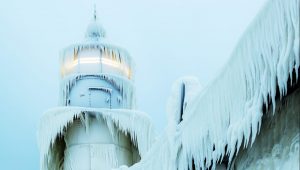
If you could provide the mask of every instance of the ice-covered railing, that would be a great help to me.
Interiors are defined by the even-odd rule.
[[[246,147],[253,143],[260,128],[263,111],[263,104],[267,107],[270,102],[275,109],[275,96],[278,95],[282,96],[286,95],[289,76],[292,80],[292,74],[295,69],[298,72],[300,62],[299,51],[299,0],[273,0],[268,2],[256,18],[242,37],[233,52],[230,60],[224,68],[219,76],[199,94],[194,104],[187,108],[186,113],[183,117],[182,127],[180,132],[183,156],[191,163],[193,159],[197,170],[198,169],[211,166],[212,159],[213,166],[227,154],[230,161],[241,146]],[[277,86],[279,90],[279,94],[275,94]],[[187,169],[186,165],[183,166],[178,169]],[[227,153],[224,152],[227,145]]]
[[[111,132],[113,132],[113,127],[116,126],[118,130],[127,134],[129,133],[131,137],[131,140],[138,149],[141,158],[143,158],[151,146],[154,140],[154,132],[149,117],[144,113],[138,111],[121,109],[107,109],[75,107],[58,107],[45,112],[41,119],[38,132],[38,143],[40,151],[41,159],[40,161],[41,169],[50,169],[54,167],[59,167],[61,160],[57,159],[58,152],[63,152],[61,148],[57,149],[54,145],[58,138],[63,136],[67,128],[76,118],[80,118],[82,113],[94,114],[98,118],[103,118]],[[111,162],[116,160],[107,160]],[[88,127],[88,124],[84,126]],[[110,159],[116,159],[115,157]]]
[[[135,88],[132,82],[120,76],[109,74],[73,74],[66,77],[61,81],[60,86],[60,105],[66,105],[68,97],[69,97],[71,88],[76,85],[77,81],[78,81],[86,77],[89,77],[98,78],[106,81],[116,88],[121,94],[122,98],[126,99],[127,103],[125,103],[125,106],[129,108],[135,108]]]
[[[298,73],[300,61],[299,50],[299,0],[270,0],[264,7],[251,24],[241,38],[233,52],[229,61],[224,68],[216,78],[198,94],[194,101],[188,104],[183,115],[183,121],[172,130],[169,130],[151,150],[152,154],[148,154],[146,158],[129,169],[171,169],[169,170],[177,169],[181,170],[215,168],[217,163],[222,160],[224,156],[229,156],[229,163],[241,147],[250,147],[253,143],[260,128],[263,112],[263,106],[271,109],[275,109],[275,96],[284,97],[287,92],[288,84],[295,83],[298,81]],[[162,160],[156,159],[158,157],[163,158],[167,151],[172,151],[168,157]],[[160,144],[166,141],[167,135],[171,143],[166,145]],[[296,78],[292,79],[294,72]],[[174,112],[176,119],[176,108]],[[269,104],[273,107],[269,108]],[[157,145],[161,145],[160,149]],[[128,169],[124,167],[122,169]]]

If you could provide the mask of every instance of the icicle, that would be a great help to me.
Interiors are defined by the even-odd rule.
[[[132,110],[118,109],[98,109],[94,108],[72,107],[60,107],[48,111],[44,114],[42,118],[39,126],[38,137],[38,142],[40,150],[41,158],[43,158],[41,161],[41,167],[49,167],[50,161],[54,159],[57,151],[53,150],[54,144],[55,146],[55,141],[60,135],[63,136],[65,132],[64,130],[78,117],[82,117],[83,121],[87,118],[88,114],[92,113],[99,117],[102,117],[107,123],[111,133],[113,137],[114,135],[113,126],[116,126],[121,132],[129,133],[132,138],[133,143],[137,146],[140,156],[144,157],[147,152],[151,147],[154,140],[154,135],[151,123],[148,116],[144,113]],[[86,114],[84,119],[82,116],[83,111]],[[89,126],[88,123],[84,123],[86,127]]]
[[[268,105],[270,100],[275,114],[275,96],[286,96],[288,85],[288,80],[294,70],[298,72],[300,63],[299,48],[299,0],[277,0],[275,1],[269,1],[251,24],[240,40],[232,53],[231,58],[220,74],[207,86],[200,92],[193,91],[196,96],[188,103],[183,116],[183,121],[178,125],[176,125],[179,115],[179,96],[178,91],[172,94],[168,109],[169,122],[167,131],[153,146],[144,158],[138,163],[128,168],[130,170],[151,170],[155,169],[174,170],[172,169],[185,170],[192,169],[193,163],[197,170],[206,168],[212,165],[212,169],[216,168],[218,161],[221,161],[224,156],[229,156],[229,165],[243,142],[245,147],[251,146],[254,142],[261,126],[263,104]],[[176,153],[178,164],[174,163],[174,157]],[[275,94],[277,86],[279,89],[279,94]],[[294,83],[299,80],[296,74],[297,80],[290,80]],[[176,146],[174,143],[180,143]],[[128,169],[124,166],[122,169]]]
[[[133,83],[129,80],[120,76],[113,75],[109,74],[79,74],[75,75],[72,75],[65,77],[60,86],[62,90],[61,94],[61,98],[64,100],[61,101],[61,105],[65,105],[66,102],[67,104],[67,98],[68,100],[70,93],[71,88],[76,85],[76,82],[85,77],[93,77],[101,79],[106,81],[112,85],[118,90],[119,90],[122,95],[126,102],[127,100],[126,108],[133,108],[133,103],[129,103],[135,98],[135,89]],[[126,98],[128,97],[124,94],[128,94],[130,98]]]

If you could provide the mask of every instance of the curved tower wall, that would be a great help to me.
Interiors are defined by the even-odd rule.
[[[117,90],[117,89],[107,82],[98,78],[92,77],[86,77],[84,78],[79,80],[76,85],[72,88],[68,101],[68,105],[73,106],[89,107],[106,108],[122,108],[123,104],[123,99],[121,95]]]
[[[132,144],[129,138],[124,133],[118,132],[116,127],[114,127],[114,135],[113,137],[104,119],[97,119],[93,117],[90,117],[88,131],[80,120],[75,121],[72,126],[68,130],[68,132],[65,137],[66,147],[64,154],[65,155],[64,162],[64,170],[79,170],[94,169],[105,170],[118,167],[122,165],[130,166],[137,161],[134,157],[133,153],[136,153],[135,148]]]
[[[96,41],[92,42],[72,46],[64,50],[63,54],[61,57],[61,76],[62,80],[61,87],[61,94],[62,98],[61,105],[70,106],[92,107],[103,108],[123,108],[132,109],[134,106],[134,93],[132,80],[133,76],[132,73],[133,68],[128,54],[123,50],[113,46]]]
[[[132,66],[130,58],[126,51],[102,42],[97,38],[91,38],[86,42],[69,47],[64,50],[61,57],[61,105],[66,106],[91,107],[95,108],[116,109],[132,109],[134,106],[134,95],[132,79]],[[66,145],[64,153],[64,161],[63,166],[65,170],[83,170],[90,169],[105,170],[125,165],[129,166],[136,162],[139,158],[138,152],[131,142],[130,137],[119,131],[115,124],[110,124],[103,119],[98,117],[92,113],[86,113],[81,118],[77,118],[67,129],[64,138]],[[88,33],[88,35],[94,36],[98,36],[98,34]],[[96,31],[100,29],[88,29],[88,31]]]

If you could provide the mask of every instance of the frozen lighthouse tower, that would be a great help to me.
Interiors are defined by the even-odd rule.
[[[95,12],[92,21],[89,25],[86,32],[84,41],[66,48],[62,51],[60,59],[61,80],[60,89],[60,106],[45,112],[41,119],[38,135],[41,160],[41,169],[50,170],[62,169],[67,170],[107,170],[124,166],[131,166],[140,160],[150,147],[153,137],[151,124],[146,114],[140,112],[135,110],[135,97],[133,81],[134,75],[134,71],[131,58],[125,50],[116,46],[109,44],[105,38],[105,31],[97,21],[96,10]]]

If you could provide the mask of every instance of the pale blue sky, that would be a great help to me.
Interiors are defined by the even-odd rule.
[[[196,75],[205,86],[213,78],[225,63],[238,40],[241,35],[262,6],[266,0],[153,0],[149,1],[133,0],[122,1],[118,0],[101,1],[97,1],[98,15],[103,26],[106,30],[108,39],[115,44],[127,49],[136,63],[136,83],[138,108],[151,116],[158,133],[162,132],[166,124],[166,118],[165,107],[172,83],[181,76],[188,75]],[[59,78],[58,59],[59,51],[64,47],[72,43],[81,41],[92,14],[92,1],[74,0],[53,0],[49,1],[33,0],[22,1],[18,0],[3,1],[0,4],[0,56],[1,62],[0,75],[1,79],[0,88],[1,117],[0,122],[0,161],[1,169],[10,170],[33,170],[39,168],[39,157],[36,139],[37,125],[43,111],[58,105],[58,83]]]

